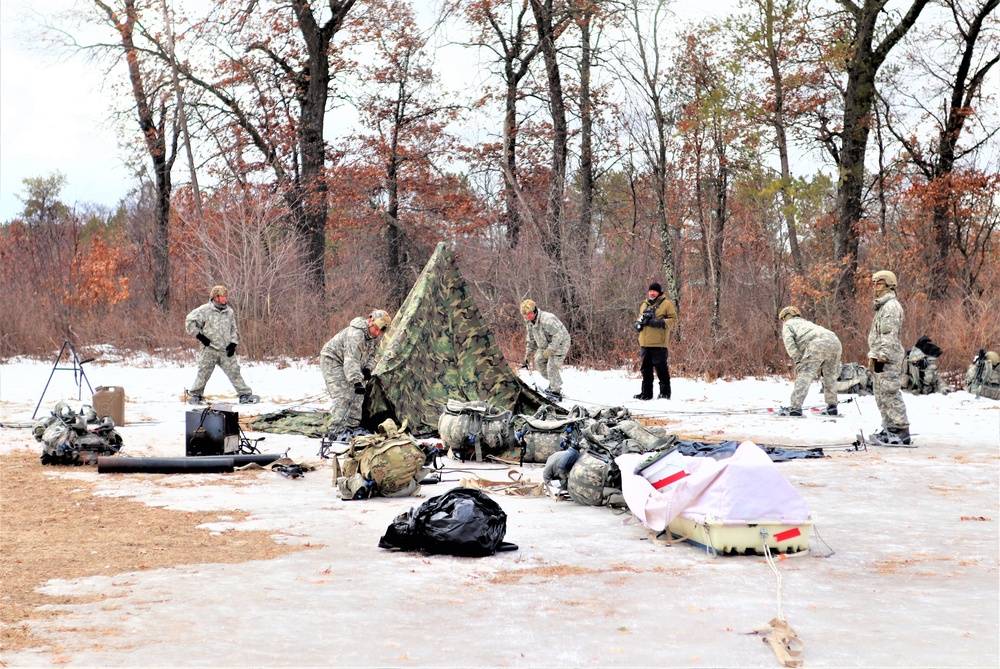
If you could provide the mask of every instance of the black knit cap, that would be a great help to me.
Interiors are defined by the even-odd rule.
[[[654,282],[649,285],[648,290],[653,290],[657,292],[658,294],[662,294],[662,289],[661,284],[657,282]]]

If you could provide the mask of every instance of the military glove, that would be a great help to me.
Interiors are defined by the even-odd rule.
[[[547,349],[542,354],[542,358],[545,360],[551,359],[550,358],[552,354],[552,351]]]
[[[364,380],[368,380],[371,379],[372,375],[371,373],[371,369],[367,367],[363,367],[361,371]]]
[[[231,357],[234,355],[237,345],[235,342],[232,342],[227,345],[226,350],[227,357]]]
[[[361,382],[356,382],[354,385],[354,390],[355,394],[361,395],[365,395],[365,388]]]
[[[882,373],[884,370],[886,364],[884,360],[880,360],[876,359],[877,360],[873,360],[873,365],[872,365],[874,373]]]
[[[525,360],[521,363],[521,367],[526,370],[528,370],[530,369],[529,364],[527,360]]]
[[[211,340],[206,336],[202,333],[198,333],[196,336],[197,340],[207,347],[211,345]]]

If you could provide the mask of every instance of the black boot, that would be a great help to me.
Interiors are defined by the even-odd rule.
[[[633,396],[635,399],[644,400],[649,400],[653,399],[651,394],[646,394],[642,392],[640,392],[640,393]]]

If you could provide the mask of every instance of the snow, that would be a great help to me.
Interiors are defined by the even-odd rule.
[[[690,545],[659,546],[633,517],[547,498],[495,497],[508,515],[507,538],[520,550],[480,559],[393,553],[377,548],[378,539],[395,516],[422,500],[415,498],[342,501],[332,483],[330,463],[317,457],[319,441],[300,436],[267,434],[261,449],[319,466],[298,480],[263,471],[253,485],[194,485],[202,476],[225,482],[225,474],[165,476],[97,474],[93,467],[50,468],[52,475],[95,483],[99,493],[182,510],[219,510],[213,530],[266,529],[279,540],[321,546],[268,561],[224,565],[208,564],[46,583],[45,592],[82,595],[99,591],[117,597],[114,607],[98,602],[69,605],[58,619],[31,621],[32,630],[52,646],[0,655],[6,666],[51,666],[60,645],[59,664],[87,666],[778,666],[770,649],[750,633],[778,615],[775,575],[761,557],[713,557]],[[805,666],[1000,666],[999,402],[962,393],[904,397],[917,449],[851,448],[855,436],[880,428],[873,397],[841,396],[841,417],[777,417],[760,411],[788,403],[792,382],[782,378],[705,381],[675,377],[672,400],[634,401],[640,382],[634,372],[564,370],[564,406],[624,406],[684,437],[791,445],[828,445],[828,458],[780,463],[778,469],[805,499],[816,519],[810,556],[781,560],[780,610],[805,644]],[[183,457],[187,388],[195,378],[194,360],[177,363],[139,356],[109,364],[84,365],[90,386],[122,386],[126,395],[123,455]],[[37,417],[46,416],[59,400],[89,404],[90,389],[50,362],[11,359],[0,368],[0,453],[40,448],[27,428],[49,378]],[[233,407],[244,416],[290,408],[327,408],[319,367],[311,361],[243,365],[243,375],[263,403]],[[220,369],[205,389],[209,401],[236,403],[236,394]],[[114,629],[113,643],[90,644],[79,636],[92,628]],[[440,494],[466,473],[448,472],[444,484],[423,487],[424,497]],[[507,467],[475,465],[487,479],[506,479]],[[525,466],[525,478],[541,480],[540,466]],[[823,404],[815,382],[805,404]],[[235,509],[252,514],[242,523],[225,516]],[[524,378],[544,387],[537,374]]]

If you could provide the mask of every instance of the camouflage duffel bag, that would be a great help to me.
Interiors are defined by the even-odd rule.
[[[439,420],[438,431],[445,451],[451,450],[459,459],[483,461],[487,455],[506,455],[510,449],[509,440],[509,428],[511,412],[481,401],[465,402],[449,399]]]
[[[616,464],[612,461],[605,461],[586,451],[581,454],[569,472],[567,483],[567,489],[570,496],[574,501],[582,505],[601,506],[625,506],[621,488],[621,474]]]
[[[563,450],[567,447],[566,440],[568,435],[583,424],[583,419],[577,418],[565,420],[541,420],[533,418],[518,417],[516,420],[517,428],[514,432],[514,437],[523,455],[523,462],[530,463],[545,463],[552,454]]]

